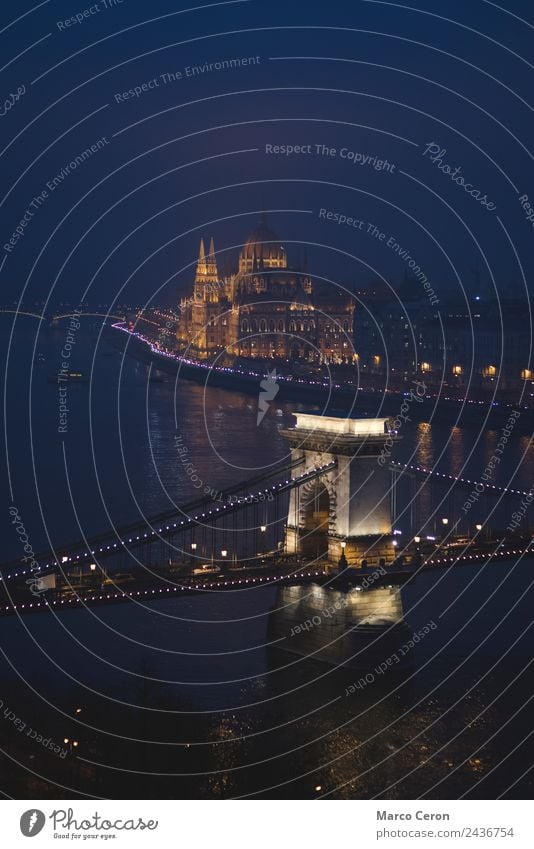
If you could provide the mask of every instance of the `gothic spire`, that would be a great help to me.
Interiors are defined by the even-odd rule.
[[[207,272],[207,268],[205,252],[204,240],[201,238],[200,242],[199,255],[197,263],[196,272],[196,280],[200,281],[205,279]]]
[[[206,254],[204,239],[202,238],[200,242],[199,256],[197,264],[196,275],[196,281],[201,284],[216,282],[218,281],[218,272],[213,237],[210,241],[209,252],[210,253]]]
[[[215,253],[214,239],[211,236],[210,242],[209,253],[207,259],[207,272],[212,278],[217,279],[218,275],[217,263]]]

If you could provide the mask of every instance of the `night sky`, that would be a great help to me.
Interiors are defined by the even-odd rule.
[[[418,263],[442,303],[452,294],[525,298],[532,275],[534,230],[526,203],[534,206],[532,8],[528,0],[511,0],[505,7],[487,0],[450,0],[446,4],[419,0],[412,6],[374,0],[310,3],[240,1],[192,6],[191,2],[121,0],[29,3],[25,0],[2,8],[3,69],[0,118],[3,171],[2,212],[2,303],[31,302],[174,304],[191,285],[200,236],[213,236],[222,269],[230,268],[263,208],[295,264],[307,246],[309,272],[352,291],[384,279],[400,283],[407,263],[386,244],[390,236]],[[302,145],[304,154],[266,153],[266,145]],[[320,214],[321,209],[364,223],[353,227]],[[73,169],[68,164],[101,139],[101,146]],[[216,69],[209,64],[241,59],[240,67]],[[457,178],[462,177],[477,196],[469,195]],[[51,191],[46,184],[63,174]],[[335,153],[317,153],[317,144]],[[124,95],[137,86],[140,94]]]

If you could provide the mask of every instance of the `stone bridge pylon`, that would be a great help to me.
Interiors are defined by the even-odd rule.
[[[391,480],[386,445],[401,438],[390,430],[389,419],[353,419],[298,413],[296,426],[281,431],[290,443],[292,460],[305,459],[294,472],[296,476],[322,465],[336,462],[336,466],[323,475],[291,490],[286,533],[286,550],[290,553],[300,554],[313,559],[327,557],[331,563],[337,565],[343,553],[349,566],[361,566],[364,559],[368,566],[378,566],[383,559],[387,565],[395,558],[395,551],[391,511]]]

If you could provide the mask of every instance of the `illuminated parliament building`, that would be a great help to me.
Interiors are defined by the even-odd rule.
[[[192,296],[181,299],[177,336],[179,348],[194,358],[208,359],[224,353],[231,356],[336,363],[352,362],[354,357],[353,340],[353,319],[354,305],[351,298],[332,285],[329,293],[320,292],[305,269],[289,267],[285,248],[267,224],[266,215],[262,214],[259,224],[249,237],[240,253],[237,272],[224,277],[219,274],[213,238],[207,252],[201,239]]]

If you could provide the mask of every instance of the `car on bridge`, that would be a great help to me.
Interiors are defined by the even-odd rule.
[[[221,572],[221,567],[217,565],[209,563],[211,564],[204,564],[201,566],[193,569],[193,575],[201,575],[213,573],[217,573]]]
[[[119,584],[126,583],[134,581],[134,577],[132,573],[117,572],[107,576],[102,583],[102,587]]]

